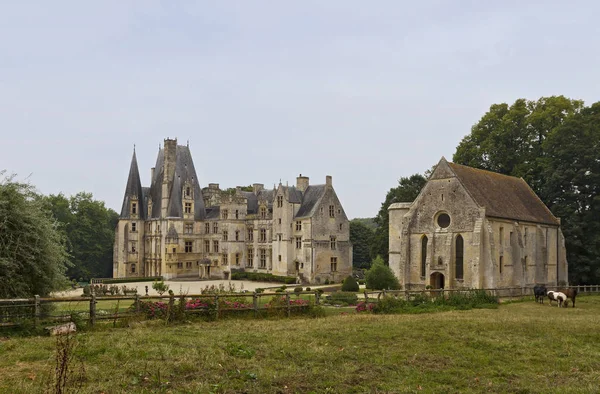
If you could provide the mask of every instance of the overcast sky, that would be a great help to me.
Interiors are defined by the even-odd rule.
[[[310,183],[324,183],[326,175],[332,175],[334,186],[350,218],[375,216],[388,190],[402,177],[427,170],[444,155],[450,160],[458,143],[493,103],[560,94],[590,103],[598,101],[600,66],[600,3],[593,1],[327,1],[80,1],[0,1],[0,168],[32,182],[43,194],[89,192],[119,212],[135,143],[143,186],[149,186],[150,168],[154,165],[159,144],[167,137],[178,138],[180,145],[189,142],[201,186],[218,182],[223,188],[262,182],[270,187],[280,180],[293,184],[299,172],[310,177]]]

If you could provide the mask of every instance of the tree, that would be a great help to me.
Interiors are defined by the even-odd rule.
[[[165,284],[164,281],[160,280],[162,281],[157,281],[153,282],[152,287],[157,293],[162,296],[164,292],[165,292],[169,291],[169,287],[171,286]]]
[[[13,176],[0,181],[0,298],[29,297],[34,295],[47,296],[53,291],[63,288],[66,284],[64,273],[68,264],[68,256],[65,246],[65,240],[63,234],[59,231],[44,199],[37,194],[31,185],[15,182]]]
[[[405,202],[411,202],[415,200],[427,180],[423,175],[415,174],[408,178],[404,177],[401,178],[397,187],[390,189],[387,194],[385,200],[382,204],[378,214],[375,218],[375,221],[378,226],[376,230],[371,253],[372,256],[382,256],[386,264],[388,260],[389,244],[389,217],[388,208],[392,203]]]
[[[47,200],[50,204],[53,213],[68,241],[68,247],[71,254],[71,260],[72,264],[66,273],[69,277],[77,279],[81,278],[87,280],[94,277],[112,277],[113,246],[114,240],[114,230],[118,220],[118,214],[113,210],[105,207],[104,202],[95,200],[91,193],[81,192],[67,199],[63,194],[47,196]]]
[[[359,291],[359,286],[354,277],[350,275],[343,282],[342,287],[342,291],[355,292]]]
[[[544,158],[543,176],[545,180],[543,192],[547,204],[553,213],[562,219],[562,230],[565,235],[571,282],[582,284],[596,284],[600,279],[600,159],[600,101],[569,118],[561,125],[548,134],[543,147],[547,154]]]
[[[366,225],[361,221],[356,219],[350,220],[350,238],[353,248],[353,266],[356,268],[369,268],[372,257],[371,251],[372,249],[375,235],[375,231]]]
[[[401,288],[398,280],[390,268],[385,264],[383,259],[381,256],[377,256],[373,261],[371,267],[367,272],[365,276],[366,286],[368,289],[377,290],[396,290]]]
[[[505,103],[492,105],[487,113],[472,128],[470,133],[459,144],[453,157],[453,162],[473,167],[524,178],[533,189],[539,194],[541,190],[542,179],[543,159],[546,154],[543,143],[550,132],[563,123],[565,119],[574,114],[580,112],[583,107],[583,102],[579,100],[572,100],[559,95],[550,97],[543,97],[536,101],[528,101],[524,99],[518,99],[510,106]]]

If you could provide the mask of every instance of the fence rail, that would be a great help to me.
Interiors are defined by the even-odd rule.
[[[175,300],[182,297],[186,300],[198,299],[212,301],[215,309],[215,318],[219,318],[220,313],[234,311],[254,311],[255,316],[268,309],[282,309],[286,311],[286,315],[290,316],[293,310],[307,305],[293,305],[292,295],[310,297],[309,304],[321,305],[321,291],[316,291],[294,293],[286,292],[241,293],[229,294],[201,294],[136,296],[107,296],[75,297],[53,298],[35,296],[31,298],[7,299],[0,299],[0,327],[16,326],[19,319],[31,319],[36,326],[42,321],[70,321],[74,312],[84,314],[87,318],[89,324],[93,326],[97,320],[115,320],[132,316],[140,312],[141,301],[168,301],[172,306]],[[403,297],[408,300],[413,296],[426,294],[432,297],[447,296],[454,293],[463,293],[475,290],[482,290],[498,298],[512,300],[533,296],[533,287],[507,287],[506,288],[474,289],[439,289],[366,291],[362,293],[365,302],[376,302],[383,296]],[[582,285],[565,287],[553,286],[547,286],[547,290],[552,290],[568,288],[577,289],[579,294],[600,294],[600,285]],[[66,303],[86,303],[90,306],[84,310],[80,308],[76,310],[65,308],[59,310],[59,314],[52,314],[48,305],[58,305]],[[275,306],[265,307],[261,302],[261,297],[285,296],[285,304],[281,306]],[[229,308],[219,302],[233,298],[251,299],[244,308]],[[101,301],[115,301],[118,305],[102,309],[96,308]],[[190,314],[204,314],[207,310],[199,309],[184,311]],[[132,312],[119,311],[121,300],[129,310],[133,305]]]
[[[214,307],[215,319],[224,312],[237,311],[254,311],[255,315],[265,310],[284,309],[289,318],[293,310],[305,307],[313,302],[315,306],[320,304],[321,293],[317,290],[308,292],[273,292],[222,294],[197,294],[136,296],[97,296],[93,294],[89,297],[77,297],[43,298],[36,296],[32,298],[16,299],[0,299],[0,327],[14,326],[19,324],[15,320],[22,319],[33,319],[34,325],[39,324],[41,320],[48,321],[68,321],[72,318],[71,313],[85,313],[89,325],[93,326],[97,320],[114,320],[133,316],[139,313],[141,302],[154,301],[162,301],[174,305],[175,301],[183,298],[185,301],[196,300],[205,300],[213,303]],[[70,303],[84,303],[89,304],[89,309],[70,310],[66,308],[60,312],[68,312],[61,314],[51,314],[44,307],[48,305],[60,305]],[[285,297],[285,304],[280,306],[273,306],[265,307],[261,302],[261,297],[275,297]],[[236,308],[228,307],[218,301],[233,299],[238,299],[242,298],[248,307]],[[308,304],[297,305],[293,303],[292,296],[297,298],[309,296]],[[118,304],[108,309],[98,309],[98,304],[103,301],[115,302]],[[193,310],[186,310],[185,314],[194,314],[205,313],[209,308],[197,308]],[[119,311],[119,304],[122,300],[127,308],[132,308],[132,312]],[[22,308],[15,313],[10,308]]]
[[[397,290],[363,291],[365,301],[370,302],[378,300],[383,296],[390,295],[397,297],[402,296],[408,300],[411,296],[427,294],[433,297],[464,293],[470,292],[475,290],[484,291],[491,295],[499,298],[512,300],[535,295],[533,287],[507,287],[501,288],[474,289],[470,288],[460,289],[434,289],[412,290]],[[600,285],[578,285],[576,286],[546,286],[547,290],[572,289],[577,289],[578,294],[596,294],[600,293]]]

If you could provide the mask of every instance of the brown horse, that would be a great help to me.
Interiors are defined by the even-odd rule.
[[[563,289],[559,290],[559,292],[563,293],[568,297],[566,298],[571,299],[573,305],[573,309],[575,306],[575,302],[578,291],[576,288],[565,288],[567,289]]]

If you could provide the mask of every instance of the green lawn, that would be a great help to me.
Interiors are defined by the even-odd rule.
[[[588,296],[578,299],[577,308],[562,309],[536,304],[532,301],[502,305],[497,309],[480,309],[411,315],[357,315],[349,308],[329,309],[340,313],[320,319],[297,318],[274,320],[229,319],[172,326],[156,321],[133,323],[131,328],[106,329],[79,333],[76,337],[74,373],[84,375],[82,393],[172,392],[177,393],[241,392],[260,393],[331,392],[335,393],[392,392],[476,392],[563,393],[598,392],[600,385],[600,297]],[[37,392],[44,387],[53,368],[56,339],[47,337],[19,338],[0,338],[0,392]]]

